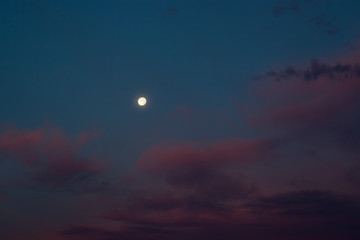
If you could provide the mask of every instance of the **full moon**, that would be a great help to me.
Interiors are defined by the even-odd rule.
[[[145,106],[147,102],[146,98],[142,97],[141,96],[138,100],[138,105],[141,106]]]

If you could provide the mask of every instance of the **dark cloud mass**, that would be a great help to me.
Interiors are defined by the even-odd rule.
[[[299,218],[311,218],[323,220],[349,221],[353,221],[356,225],[356,219],[359,213],[360,207],[358,202],[347,198],[335,195],[329,192],[314,191],[308,190],[306,191],[302,191],[283,193],[273,196],[260,198],[259,200],[246,205],[251,211],[264,214],[268,213],[277,215],[292,216],[296,216]]]
[[[345,197],[335,195],[329,192],[309,190],[304,191],[280,193],[272,196],[258,198],[238,206],[231,211],[217,213],[216,217],[208,214],[200,216],[196,213],[188,213],[158,209],[150,219],[142,214],[119,214],[107,215],[106,218],[134,225],[124,230],[115,232],[89,227],[71,227],[63,231],[62,235],[75,235],[92,239],[131,239],[135,236],[150,239],[160,237],[168,239],[189,239],[197,238],[220,239],[224,237],[244,237],[248,239],[285,239],[289,238],[296,239],[338,239],[342,237],[349,239],[355,239],[360,235],[358,218],[360,207],[359,202]],[[146,206],[150,209],[156,209],[152,206],[144,204],[138,206]],[[139,212],[145,213],[142,207]],[[257,220],[253,222],[255,215]]]
[[[312,59],[311,63],[309,68],[303,70],[299,69],[295,69],[294,67],[288,67],[282,71],[270,71],[264,76],[276,80],[285,80],[290,78],[295,77],[301,78],[308,81],[316,80],[320,77],[326,77],[332,79],[336,78],[337,79],[342,79],[355,78],[360,76],[360,64],[357,62],[350,64],[342,64],[340,63],[331,65],[331,64],[322,63],[316,59]]]

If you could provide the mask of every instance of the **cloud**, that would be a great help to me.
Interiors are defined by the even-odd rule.
[[[118,221],[121,227],[113,230],[106,230],[102,228],[72,226],[61,232],[65,236],[76,236],[80,239],[135,239],[142,236],[146,239],[154,239],[158,238],[174,240],[193,239],[236,239],[240,238],[249,239],[312,239],[348,239],[355,240],[360,235],[358,218],[360,211],[360,202],[353,198],[337,195],[327,191],[311,190],[283,192],[264,197],[250,198],[244,203],[233,208],[232,211],[222,212],[212,215],[207,212],[199,215],[193,212],[171,211],[161,212],[165,209],[154,211],[150,217],[141,206],[132,213],[110,213],[104,217],[111,220]]]
[[[137,226],[129,227],[129,229],[123,230],[115,229],[117,230],[111,230],[103,228],[88,226],[71,226],[60,232],[60,236],[67,238],[80,240],[84,239],[89,240],[125,240],[148,239],[156,239],[158,238],[167,239],[166,235],[172,235],[177,232],[174,230],[168,230],[160,229],[153,227],[141,227]]]
[[[150,235],[154,233],[159,234],[171,235],[175,232],[191,232],[198,228],[218,223],[227,222],[236,215],[236,206],[250,197],[257,191],[255,186],[247,182],[240,172],[241,165],[254,161],[265,161],[276,147],[276,144],[266,140],[246,140],[233,139],[207,144],[199,142],[187,143],[163,143],[150,148],[142,155],[134,169],[132,191],[126,197],[118,200],[118,205],[107,211],[100,213],[99,217],[120,223],[129,231],[145,231]]]
[[[47,128],[31,130],[22,130],[14,129],[6,130],[0,134],[0,154],[3,160],[16,161],[20,163],[22,167],[30,170],[31,174],[27,179],[24,184],[32,188],[37,189],[56,190],[54,189],[73,187],[82,182],[89,180],[94,176],[103,171],[103,168],[96,158],[92,157],[82,156],[81,152],[84,145],[96,137],[96,133],[84,132],[76,136],[68,136],[61,131],[55,128]]]
[[[60,232],[62,236],[63,234],[64,236],[83,235],[88,235],[88,237],[102,237],[107,236],[112,234],[112,232],[111,231],[98,228],[94,227],[75,226],[74,226],[72,226]]]
[[[259,114],[254,114],[249,118],[249,122],[254,125],[271,127],[297,129],[310,128],[316,132],[322,132],[330,130],[338,135],[346,135],[354,140],[358,138],[357,134],[359,131],[355,123],[360,116],[355,109],[359,108],[360,100],[359,94],[360,88],[360,67],[359,62],[353,61],[346,63],[330,64],[322,63],[316,60],[312,60],[309,68],[305,69],[299,69],[290,67],[283,71],[271,71],[263,77],[269,80],[267,83],[257,81],[258,96],[264,100],[263,108],[259,109]]]
[[[301,80],[311,81],[316,80],[322,77],[330,79],[348,79],[355,78],[360,76],[360,63],[358,62],[347,63],[341,64],[342,63],[332,64],[322,63],[316,59],[312,59],[310,65],[310,67],[306,69],[297,69],[291,66],[287,67],[285,70],[279,71],[270,71],[262,78],[267,78],[278,81],[285,80],[293,78],[297,78]]]
[[[97,174],[102,172],[102,168],[95,160],[88,158],[74,158],[71,156],[68,157],[55,159],[48,162],[43,166],[41,170],[37,171],[30,179],[39,184],[47,189],[57,189],[62,187],[65,188],[69,187],[73,188],[79,183],[83,183],[87,181]]]
[[[325,151],[334,152],[341,160],[335,160],[342,168],[345,161],[350,162],[348,158],[356,158],[359,131],[357,125],[360,115],[355,110],[359,104],[359,65],[355,58],[349,58],[343,63],[330,64],[314,60],[304,69],[292,66],[280,71],[272,71],[264,75],[261,81],[256,82],[258,98],[255,106],[249,106],[248,110],[254,110],[254,122],[264,129],[269,129],[275,133],[261,132],[268,137],[250,139],[234,138],[211,142],[198,141],[184,142],[163,142],[150,147],[143,152],[128,179],[128,190],[125,194],[108,196],[105,209],[97,212],[98,221],[104,221],[106,227],[96,226],[71,226],[60,233],[64,238],[97,240],[110,239],[161,239],[172,240],[195,239],[290,239],[297,240],[308,239],[312,240],[327,239],[357,239],[360,234],[359,230],[360,203],[357,197],[343,195],[335,191],[326,190],[315,183],[329,173],[321,167],[321,174],[316,172],[317,177],[311,176],[312,167],[324,160],[323,165],[331,169],[331,158],[324,158],[315,142],[319,140],[319,135],[325,139],[337,137],[341,140],[339,144],[325,147]],[[352,171],[341,180],[357,184],[357,171]],[[248,165],[253,165],[261,177],[255,182]],[[354,147],[352,151],[344,151],[339,146],[347,142]],[[261,163],[275,164],[275,170],[269,168],[263,173]],[[301,158],[301,165],[296,165],[297,158]],[[307,136],[299,139],[299,133]],[[281,180],[286,183],[285,187],[280,184]],[[333,169],[336,174],[340,175],[337,169]],[[295,177],[301,174],[301,179]]]
[[[227,208],[226,201],[235,200],[245,198],[255,190],[253,186],[246,185],[239,171],[241,165],[256,161],[265,161],[271,158],[277,146],[277,142],[264,139],[243,140],[237,139],[229,139],[212,143],[191,142],[185,143],[165,143],[159,144],[148,149],[143,153],[135,167],[136,176],[141,176],[146,178],[148,182],[152,180],[157,183],[160,182],[171,189],[174,193],[178,194],[176,198],[168,199],[168,201],[174,201],[171,205],[175,207],[179,206],[191,211],[202,208],[208,211],[215,210],[223,210]]]
[[[232,164],[257,160],[265,160],[276,146],[277,142],[265,139],[242,140],[240,139],[228,139],[210,144],[199,142],[191,142],[174,144],[167,142],[159,144],[148,149],[143,153],[136,166],[136,170],[157,171],[176,169],[189,166],[198,167],[217,167],[223,165]]]
[[[304,190],[302,191],[288,192],[277,194],[273,196],[260,198],[259,200],[246,205],[250,210],[259,214],[268,214],[268,213],[276,215],[292,216],[310,218],[318,218],[328,220],[332,219],[339,220],[346,220],[355,222],[360,213],[360,203],[352,199],[335,195],[328,191]]]
[[[292,226],[293,230],[303,235],[307,235],[315,238],[318,234],[324,236],[332,237],[337,236],[333,239],[337,239],[342,236],[347,239],[355,239],[360,236],[358,217],[360,216],[360,204],[359,199],[333,194],[333,192],[316,190],[304,190],[302,191],[296,191],[280,193],[266,197],[262,197],[257,200],[248,203],[244,205],[249,211],[258,216],[267,216],[274,219],[279,225],[286,225],[285,220],[289,223],[295,223],[298,227]]]
[[[35,164],[39,162],[39,158],[36,147],[39,145],[44,135],[44,131],[40,129],[32,131],[9,130],[4,132],[0,135],[0,152],[3,156],[3,158],[9,157],[13,157],[21,160],[25,164]]]

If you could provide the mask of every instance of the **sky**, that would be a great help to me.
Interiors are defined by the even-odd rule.
[[[0,240],[130,240],[139,239],[190,240],[194,239],[295,240],[354,240],[360,238],[360,14],[360,1],[352,0],[131,0],[37,0],[0,0]],[[148,100],[143,108],[136,103],[141,96]]]

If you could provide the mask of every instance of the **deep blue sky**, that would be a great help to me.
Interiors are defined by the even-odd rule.
[[[4,187],[0,187],[0,222],[7,222],[11,226],[5,235],[6,239],[22,240],[21,236],[10,238],[13,227],[17,224],[38,239],[58,234],[63,240],[75,236],[63,230],[70,225],[84,226],[88,223],[66,215],[58,215],[45,234],[28,226],[26,219],[31,219],[35,213],[28,212],[22,217],[15,217],[20,207],[28,209],[26,202],[41,195],[39,206],[59,193],[55,190],[34,192],[33,187],[22,186],[50,177],[59,176],[58,172],[47,165],[62,154],[68,159],[81,154],[81,162],[93,157],[101,163],[101,171],[90,170],[100,174],[111,187],[108,196],[123,190],[114,187],[123,176],[133,175],[134,166],[142,165],[142,159],[147,159],[149,152],[158,156],[153,159],[173,159],[185,152],[183,162],[193,153],[192,143],[211,144],[207,148],[199,150],[189,161],[219,153],[237,158],[233,148],[228,149],[221,144],[232,146],[234,139],[246,140],[269,138],[277,141],[276,159],[294,159],[291,163],[287,161],[249,166],[247,178],[260,189],[266,189],[268,178],[272,178],[271,188],[262,192],[275,195],[286,188],[276,185],[283,181],[293,181],[289,169],[304,165],[310,182],[324,163],[305,165],[313,160],[298,153],[310,152],[320,158],[327,158],[329,173],[316,190],[329,190],[327,181],[338,174],[335,169],[357,168],[359,164],[347,163],[340,166],[331,156],[357,158],[359,154],[345,151],[334,143],[348,138],[351,146],[358,144],[359,128],[343,127],[352,123],[360,116],[346,115],[336,123],[329,116],[342,116],[339,110],[327,107],[337,105],[353,114],[359,99],[344,101],[352,93],[332,93],[321,95],[319,86],[314,83],[314,90],[307,92],[300,87],[295,95],[283,85],[277,92],[273,89],[257,92],[255,84],[277,74],[275,82],[290,76],[300,78],[300,69],[310,69],[316,81],[317,74],[332,78],[341,72],[333,64],[351,64],[342,73],[349,71],[356,75],[356,69],[360,31],[360,1],[320,0],[181,0],[126,0],[120,1],[70,0],[8,1],[0,0],[0,154],[0,181]],[[292,127],[299,122],[316,129],[336,129],[336,141],[323,145],[336,146],[325,151],[323,146],[308,146],[308,141],[298,135]],[[285,118],[292,126],[280,130],[277,124],[286,125],[281,105],[276,111],[277,102],[296,102],[289,109],[298,109]],[[71,163],[77,170],[68,172],[52,188],[57,189],[70,176],[73,185],[80,167]],[[305,102],[310,92],[320,107],[326,104],[324,112],[312,109],[313,104]],[[79,203],[71,200],[66,193],[57,197],[72,203],[63,207],[65,212]],[[139,96],[147,96],[149,104],[144,108],[137,107],[136,101]],[[344,183],[331,189],[348,189],[346,193],[354,193],[353,187]],[[89,132],[88,144],[77,140],[83,131]],[[124,238],[121,232],[105,235],[110,239]],[[163,146],[164,141],[179,144],[175,149]],[[329,65],[318,69],[312,58]],[[44,175],[35,175],[41,166],[47,166]],[[329,120],[320,127],[313,125],[323,118]],[[39,222],[45,222],[48,216],[39,214]],[[316,113],[320,116],[311,118],[311,124],[306,116]],[[1,220],[2,210],[11,220]],[[93,206],[79,213],[92,212]],[[283,144],[293,138],[293,145]],[[291,76],[288,66],[297,73]],[[91,199],[103,198],[95,194]],[[317,147],[325,152],[319,154]],[[158,144],[166,149],[157,149]],[[58,155],[50,154],[55,149]],[[31,159],[36,161],[34,169]],[[99,228],[105,224],[100,220]],[[354,178],[359,179],[357,171]],[[15,205],[8,199],[14,199]]]

